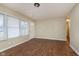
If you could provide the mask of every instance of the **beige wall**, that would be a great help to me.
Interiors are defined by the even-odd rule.
[[[35,23],[30,19],[31,18],[26,17],[23,15],[17,12],[5,7],[0,5],[0,13],[1,13],[11,16],[16,17],[22,20],[27,21],[29,22],[30,26],[30,30],[29,33],[30,31],[29,35],[22,37],[15,38],[2,41],[0,41],[0,52],[15,46],[22,43],[27,41],[33,38],[34,36],[34,25],[30,25],[33,24]]]
[[[45,20],[40,20],[36,21],[35,26],[35,30],[36,30],[35,34],[36,38],[44,38],[49,39],[62,40],[66,40],[65,36],[66,38],[66,23],[65,18],[57,18],[59,19],[55,19]]]
[[[70,21],[71,19],[70,24],[70,28],[71,28],[70,33],[71,35],[70,36],[71,40],[70,38],[70,44],[71,46],[76,52],[77,53],[79,54],[79,4],[77,4],[73,9],[71,13],[70,14]]]

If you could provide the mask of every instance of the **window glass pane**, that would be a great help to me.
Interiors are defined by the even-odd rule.
[[[19,35],[19,20],[15,18],[12,17],[8,17],[8,38],[18,37]]]
[[[28,23],[23,21],[21,21],[21,35],[28,35]]]
[[[3,40],[3,36],[4,32],[3,27],[3,15],[0,14],[0,40]]]
[[[27,36],[29,33],[29,25],[26,21],[25,23],[26,28],[25,33]]]
[[[21,21],[21,35],[24,35],[25,33],[25,22],[23,21]]]

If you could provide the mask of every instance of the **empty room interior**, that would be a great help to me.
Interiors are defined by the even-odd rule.
[[[79,54],[79,19],[78,21],[79,17],[79,4],[77,3],[0,3],[0,56],[78,56]]]

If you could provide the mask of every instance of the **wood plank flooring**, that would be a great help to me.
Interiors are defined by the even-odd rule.
[[[34,39],[36,38],[33,39],[29,41],[24,43],[12,48],[0,53],[1,56],[77,56],[77,55],[71,48],[66,46],[66,42],[64,41],[51,40],[43,39],[36,39],[38,38]]]

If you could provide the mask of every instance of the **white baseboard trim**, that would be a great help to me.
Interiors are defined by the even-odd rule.
[[[41,39],[45,39],[54,40],[65,41],[66,41],[66,40],[54,38],[45,38],[37,37],[35,38]]]
[[[79,57],[79,52],[71,45],[70,46],[75,52],[75,54],[76,52]]]
[[[30,40],[32,39],[27,39],[29,40],[25,40],[14,45],[12,45],[4,49],[0,50],[0,52],[2,52],[9,49],[21,44]]]

